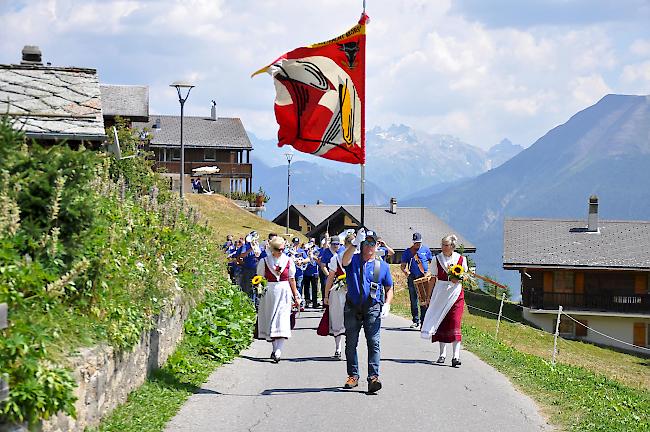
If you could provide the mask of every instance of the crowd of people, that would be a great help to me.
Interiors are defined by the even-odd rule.
[[[339,235],[325,235],[318,243],[314,237],[303,243],[298,236],[288,241],[272,232],[261,242],[255,230],[236,239],[230,234],[223,247],[229,259],[229,271],[231,278],[249,297],[257,309],[256,337],[272,343],[271,359],[276,363],[281,360],[284,343],[290,336],[296,313],[305,309],[324,310],[317,334],[334,337],[334,357],[340,359],[345,351],[348,377],[343,388],[357,388],[360,375],[357,352],[360,331],[363,327],[368,349],[368,393],[376,393],[382,386],[379,376],[381,319],[388,315],[393,296],[393,281],[387,260],[395,253],[376,233],[362,228],[356,232],[349,230]],[[463,256],[455,252],[458,240],[452,233],[441,240],[441,253],[434,256],[429,248],[422,244],[422,235],[414,232],[411,246],[401,256],[401,268],[406,276],[411,302],[412,328],[420,328],[421,336],[441,346],[437,363],[445,363],[447,343],[451,343],[453,351],[452,366],[460,366],[460,323],[464,307],[464,299],[461,279],[450,274],[450,268],[459,266],[467,271],[467,263]],[[428,284],[427,301],[423,302],[417,290]],[[261,280],[265,281],[265,289],[259,290],[257,286]],[[435,259],[435,273],[429,271]]]

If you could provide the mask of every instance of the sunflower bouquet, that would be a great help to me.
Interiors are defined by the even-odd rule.
[[[267,284],[268,283],[266,279],[262,276],[258,275],[256,275],[251,280],[253,287],[256,291],[258,296],[263,296],[266,290]]]
[[[346,285],[346,275],[342,274],[335,279],[332,289],[337,290],[344,288]]]
[[[449,267],[447,273],[449,281],[453,278],[462,281],[468,276],[464,269],[462,265],[456,264]]]

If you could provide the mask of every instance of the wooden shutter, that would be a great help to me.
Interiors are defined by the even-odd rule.
[[[588,321],[586,320],[577,320],[580,324],[576,323],[575,326],[575,336],[578,337],[585,337],[588,335],[588,331],[587,327],[588,325]]]
[[[544,272],[543,287],[543,289],[544,293],[548,293],[553,292],[553,272]]]
[[[646,327],[647,327],[645,323],[634,323],[633,332],[633,344],[637,346],[644,347],[646,346],[647,339],[646,336]]]
[[[648,282],[647,275],[645,274],[637,274],[636,276],[635,274],[634,293],[637,294],[644,294],[648,293]]]
[[[576,273],[575,274],[575,279],[574,292],[577,294],[583,294],[584,292],[585,284],[585,280],[584,273],[582,272],[578,272]]]

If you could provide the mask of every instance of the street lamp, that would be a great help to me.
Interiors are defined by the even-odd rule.
[[[191,89],[195,87],[195,86],[185,81],[177,81],[169,85],[172,87],[175,87],[177,91],[180,105],[181,109],[180,126],[180,151],[181,155],[180,168],[180,194],[181,200],[184,196],[184,161],[185,157],[184,153],[183,130],[184,106],[185,102],[189,96]],[[182,93],[186,91],[184,98]]]
[[[290,165],[294,154],[290,152],[286,152],[288,153],[284,153],[288,163],[287,178],[287,204],[286,227],[286,234],[290,233],[289,232],[289,215],[290,193]]]

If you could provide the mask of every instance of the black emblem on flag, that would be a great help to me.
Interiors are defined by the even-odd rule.
[[[356,66],[355,61],[357,54],[359,50],[359,46],[358,42],[346,42],[348,43],[338,44],[340,50],[344,52],[347,58],[348,62],[348,67],[352,69]]]

